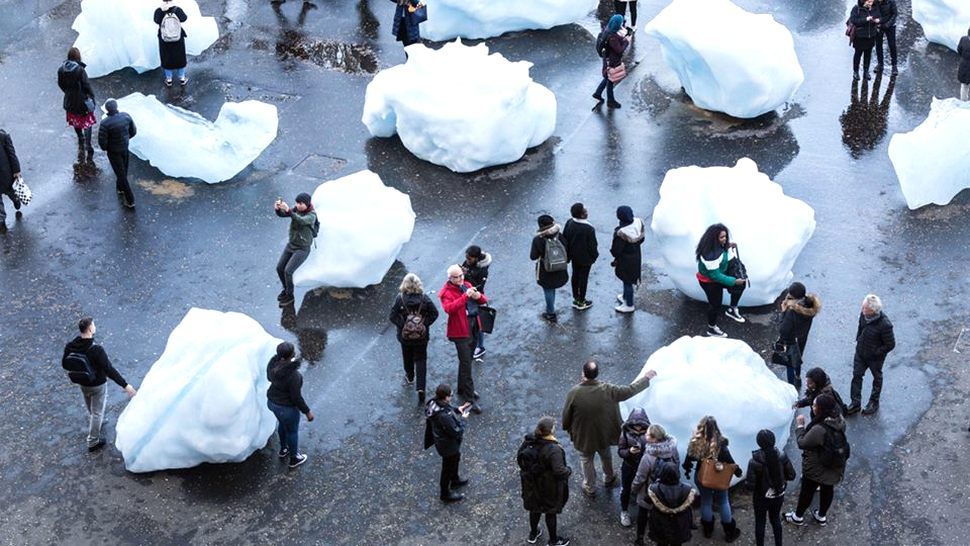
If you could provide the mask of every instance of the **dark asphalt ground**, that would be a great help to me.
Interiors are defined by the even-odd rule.
[[[744,124],[699,111],[657,83],[658,45],[642,35],[630,54],[641,63],[617,89],[622,111],[590,111],[599,69],[590,33],[607,14],[607,3],[580,24],[489,39],[492,50],[533,62],[532,77],[555,92],[559,102],[556,136],[515,164],[462,176],[417,160],[395,139],[370,139],[359,119],[371,72],[404,61],[389,32],[393,5],[384,1],[321,0],[299,25],[300,2],[289,1],[277,15],[266,2],[202,1],[203,13],[217,16],[223,38],[201,57],[190,59],[188,88],[165,90],[160,70],[138,75],[128,69],[93,81],[99,100],[140,90],[214,118],[224,101],[257,98],[280,109],[280,135],[258,160],[232,181],[218,185],[172,180],[133,157],[137,213],[126,212],[117,201],[107,160],[100,152],[93,167],[76,162],[74,133],[65,125],[54,72],[76,35],[70,30],[79,2],[0,0],[0,125],[12,135],[36,199],[0,239],[0,371],[0,436],[0,541],[7,544],[519,544],[528,532],[513,459],[520,438],[542,414],[556,415],[585,358],[600,358],[606,381],[630,382],[651,352],[682,335],[702,332],[704,306],[684,299],[660,271],[650,239],[634,316],[614,315],[611,304],[619,286],[603,257],[594,269],[589,312],[568,310],[566,289],[559,292],[560,325],[541,323],[542,297],[526,254],[538,214],[548,212],[564,221],[571,203],[583,199],[606,247],[617,205],[628,204],[648,221],[665,170],[690,164],[729,165],[748,154],[787,191],[815,207],[818,229],[795,265],[795,274],[825,301],[806,354],[807,364],[825,367],[847,395],[858,303],[868,291],[882,295],[899,343],[888,359],[882,411],[850,420],[853,457],[826,527],[786,528],[786,541],[801,544],[966,544],[968,441],[969,275],[970,191],[946,206],[907,210],[885,150],[891,133],[911,130],[926,117],[931,97],[955,96],[956,54],[927,42],[909,16],[909,0],[900,1],[901,74],[858,89],[851,85],[850,50],[843,35],[846,1],[742,0],[747,9],[769,12],[792,30],[807,79],[788,110]],[[275,441],[243,463],[132,476],[113,446],[91,456],[84,448],[85,414],[79,394],[59,369],[60,352],[82,314],[96,316],[99,338],[125,376],[137,386],[165,345],[168,334],[191,306],[246,312],[275,335],[295,340],[316,363],[305,370],[305,394],[318,419],[300,432],[310,463],[291,473],[275,459]],[[415,271],[435,290],[472,241],[495,255],[487,292],[500,311],[498,329],[474,373],[486,413],[471,419],[464,447],[463,474],[472,479],[465,502],[443,508],[437,499],[438,457],[421,449],[423,420],[412,393],[401,387],[398,347],[385,316],[404,271]],[[299,292],[297,312],[281,314],[272,298],[278,290],[274,267],[287,227],[271,213],[272,201],[366,167],[409,195],[418,216],[414,234],[382,285],[363,290]],[[560,527],[577,544],[621,544],[634,534],[618,525],[618,490],[589,502],[579,494],[579,459],[563,437],[575,476]],[[776,313],[763,307],[749,311],[749,324],[726,324],[728,333],[765,352],[775,334]],[[431,347],[429,383],[456,380],[453,350],[439,325]],[[744,545],[753,541],[749,494],[732,495]],[[108,439],[125,401],[121,390],[110,386]],[[664,5],[661,0],[640,0],[641,27]]]

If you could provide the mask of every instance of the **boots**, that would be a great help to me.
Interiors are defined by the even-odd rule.
[[[736,521],[732,519],[732,521],[727,523],[722,521],[722,525],[725,535],[725,541],[729,543],[733,542],[740,536],[741,532],[737,527]],[[713,521],[712,524],[713,527]]]
[[[701,520],[701,523],[704,537],[709,538],[712,536],[714,528],[714,520],[708,521]]]

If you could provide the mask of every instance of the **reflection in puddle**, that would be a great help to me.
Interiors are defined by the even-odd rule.
[[[872,83],[872,92],[870,97],[869,90],[869,80],[853,81],[851,88],[850,104],[840,116],[840,121],[843,131],[843,142],[854,159],[859,159],[866,151],[873,150],[886,134],[887,130],[889,108],[895,84],[895,76],[891,76],[882,99],[879,98],[882,76],[878,73]]]
[[[310,40],[300,33],[292,31],[287,31],[282,34],[281,40],[276,44],[276,54],[282,60],[287,60],[293,58],[309,61],[324,68],[350,73],[376,73],[378,69],[378,62],[376,53],[369,46],[326,40],[322,41]]]

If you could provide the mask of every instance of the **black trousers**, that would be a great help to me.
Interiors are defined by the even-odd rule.
[[[474,383],[472,375],[472,356],[477,343],[479,329],[477,317],[468,317],[470,335],[466,338],[456,339],[452,340],[455,345],[459,363],[457,389],[457,394],[466,402],[473,402],[476,400]]]
[[[897,63],[896,29],[896,27],[894,26],[883,29],[883,32],[878,35],[876,45],[877,61],[879,65],[882,65],[884,61],[883,45],[884,37],[888,43],[888,48],[890,53],[891,63],[894,67]]]
[[[630,503],[632,483],[635,477],[638,468],[633,466],[624,461],[621,466],[621,491],[620,495],[621,509],[623,511],[627,511]]]
[[[416,391],[426,391],[427,351],[428,341],[422,343],[413,345],[401,343],[404,370],[406,375],[409,380],[415,380]]]
[[[586,301],[588,283],[591,267],[591,265],[583,265],[574,263],[572,267],[571,287],[573,300],[581,302]]]
[[[636,536],[638,539],[642,539],[647,530],[650,514],[650,510],[638,505],[638,511],[636,523],[637,530],[636,531]],[[649,484],[644,484],[644,487],[649,487]]]
[[[545,520],[548,533],[548,544],[554,544],[558,538],[557,531],[557,513],[545,513]],[[533,534],[537,531],[540,519],[543,514],[536,512],[530,512],[530,530]]]
[[[775,546],[782,546],[782,527],[780,515],[784,500],[783,496],[771,499],[763,498],[759,498],[756,496],[753,504],[755,520],[755,538],[757,546],[764,546],[765,542],[766,527],[766,523],[770,523],[772,527]]]
[[[699,283],[706,296],[708,301],[707,322],[710,327],[716,326],[718,317],[722,306],[723,292],[726,288],[730,295],[730,307],[737,307],[737,306],[746,286],[744,285],[728,287],[716,282],[709,283],[703,282]]]
[[[129,204],[134,204],[133,194],[128,181],[127,177],[129,161],[129,155],[128,151],[120,152],[113,152],[109,151],[107,154],[109,162],[116,177],[116,190],[122,193]]]
[[[803,476],[801,480],[801,486],[795,514],[801,518],[812,502],[817,488],[820,490],[820,496],[818,512],[820,516],[825,516],[832,503],[834,495],[834,486],[830,485],[824,485]]]
[[[867,74],[871,63],[872,51],[871,39],[861,46],[863,47],[856,46],[854,51],[853,62],[853,71],[858,74],[859,68],[860,58],[863,62],[863,69]]]
[[[439,483],[441,496],[443,496],[450,492],[452,483],[458,481],[459,477],[459,466],[461,454],[457,453],[446,457],[442,457],[442,463]]]
[[[883,371],[884,360],[878,361],[865,361],[855,356],[853,366],[853,374],[850,391],[851,400],[853,404],[857,404],[861,402],[863,381],[866,370],[871,372],[873,378],[872,385],[872,389],[869,401],[878,405],[880,398],[883,380]]]
[[[615,14],[625,15],[627,5],[630,9],[630,16],[631,26],[636,27],[637,19],[637,2],[634,0],[629,2],[625,2],[617,0],[613,0]]]

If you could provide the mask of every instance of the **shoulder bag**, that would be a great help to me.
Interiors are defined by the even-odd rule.
[[[728,491],[737,465],[730,463],[725,463],[719,462],[714,459],[705,459],[700,461],[697,473],[697,479],[699,484],[703,487],[717,491]]]

